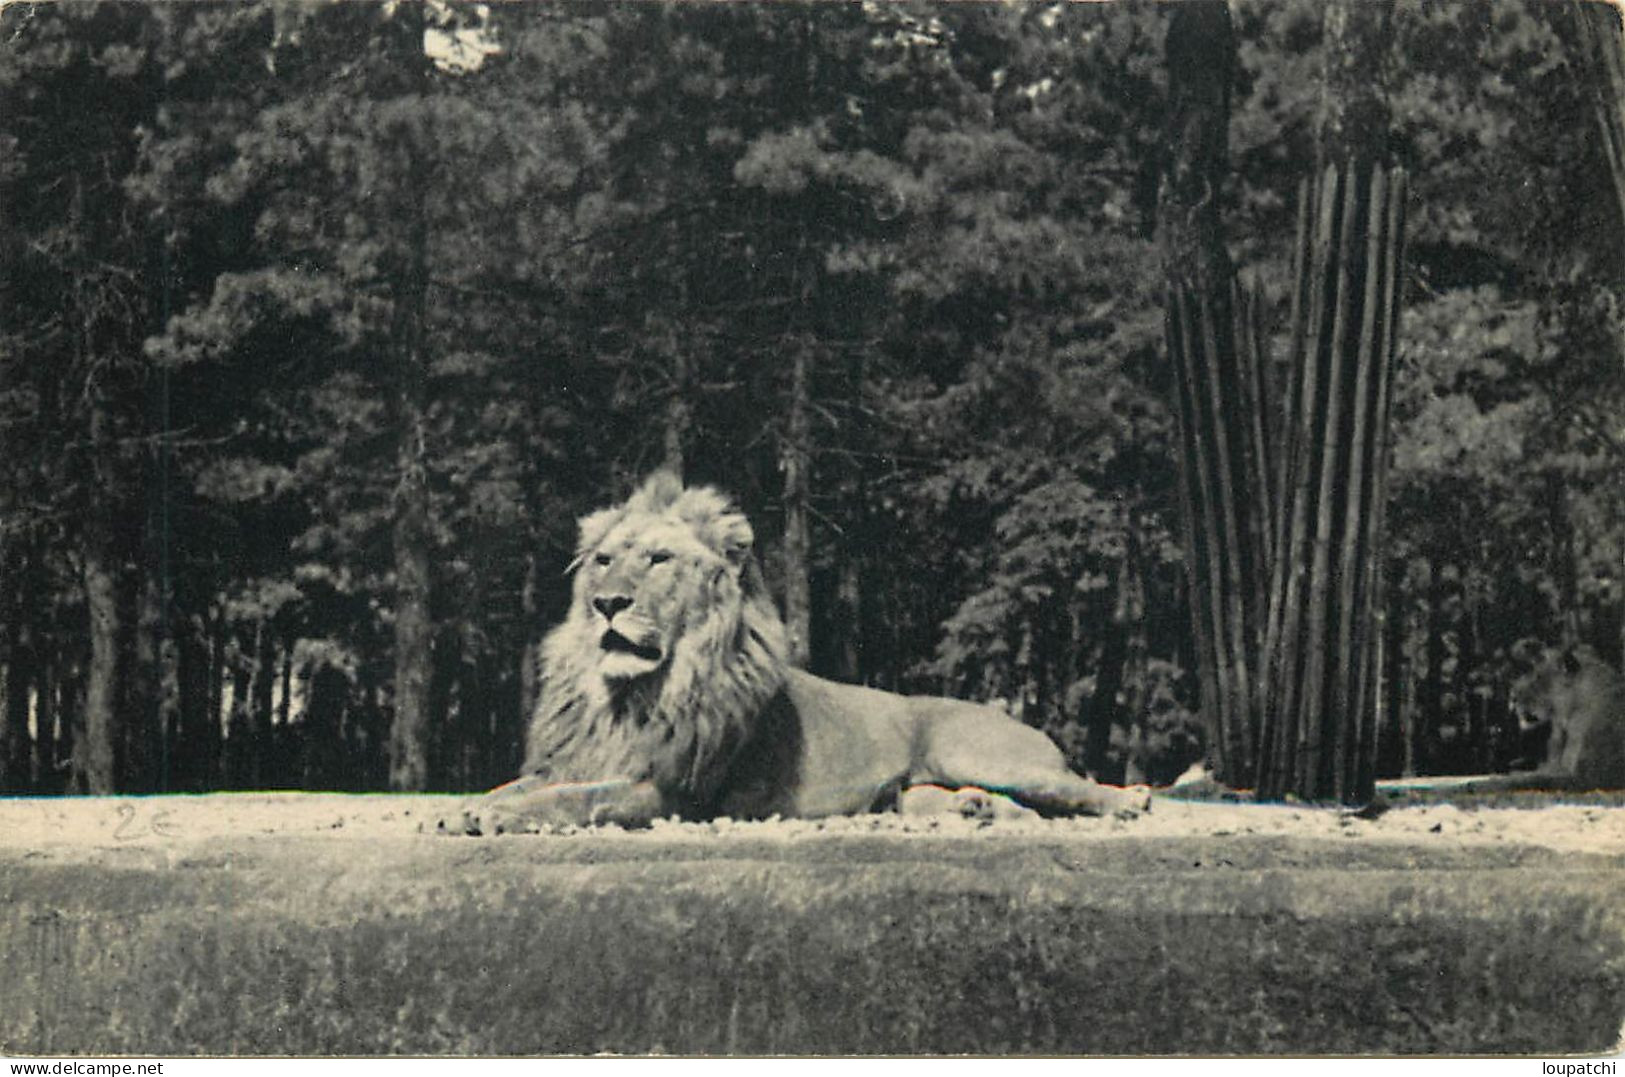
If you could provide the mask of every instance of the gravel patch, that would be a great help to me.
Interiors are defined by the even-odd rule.
[[[594,841],[634,842],[657,836],[662,842],[821,838],[842,834],[959,836],[968,841],[995,842],[1012,838],[1080,843],[1165,837],[1277,836],[1399,844],[1526,845],[1567,852],[1625,856],[1625,807],[1560,804],[1539,808],[1460,808],[1446,804],[1394,808],[1370,819],[1335,810],[1300,806],[1196,802],[1158,797],[1150,814],[1134,819],[1004,819],[987,823],[955,817],[909,817],[887,814],[818,820],[718,821],[707,823],[658,822],[645,832],[607,828],[573,829],[543,836],[538,841],[589,837]],[[96,848],[180,843],[224,837],[324,836],[336,841],[420,838],[424,840],[478,842],[494,839],[443,836],[435,832],[435,821],[461,801],[459,797],[277,793],[158,797],[17,798],[0,800],[0,849]]]

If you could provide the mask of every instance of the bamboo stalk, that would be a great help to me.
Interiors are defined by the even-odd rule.
[[[1292,409],[1289,485],[1290,524],[1277,548],[1278,558],[1266,651],[1273,666],[1268,672],[1272,687],[1266,708],[1276,721],[1275,754],[1271,761],[1271,787],[1263,790],[1274,795],[1282,792],[1294,768],[1301,723],[1297,708],[1299,666],[1302,656],[1300,593],[1303,582],[1312,471],[1309,458],[1319,387],[1315,343],[1323,333],[1327,295],[1324,287],[1334,234],[1338,172],[1329,164],[1315,186],[1316,227],[1309,247],[1306,272],[1299,278],[1305,293],[1305,316],[1292,378],[1298,389]]]
[[[1280,419],[1282,435],[1277,461],[1277,489],[1280,504],[1276,514],[1276,533],[1270,567],[1264,636],[1258,692],[1262,729],[1260,741],[1260,792],[1278,791],[1286,716],[1279,704],[1284,688],[1281,670],[1284,651],[1281,640],[1288,571],[1288,544],[1293,508],[1293,489],[1304,374],[1301,359],[1301,345],[1313,305],[1308,275],[1313,262],[1311,251],[1315,236],[1310,222],[1318,222],[1321,187],[1318,176],[1300,179],[1294,253],[1288,354],[1288,385],[1282,404]]]
[[[1250,323],[1246,315],[1250,292],[1243,287],[1238,274],[1231,277],[1228,283],[1228,295],[1231,313],[1231,345],[1236,367],[1236,391],[1241,422],[1238,450],[1241,456],[1242,474],[1247,487],[1239,509],[1246,519],[1249,547],[1255,544],[1251,534],[1254,517],[1253,504],[1261,490],[1257,475],[1257,441],[1252,435],[1258,411],[1258,401],[1252,367],[1252,343],[1249,336]]]
[[[1343,386],[1350,307],[1350,269],[1353,256],[1354,231],[1352,227],[1357,209],[1357,186],[1352,169],[1344,179],[1335,282],[1334,314],[1327,358],[1327,379],[1322,442],[1315,472],[1319,489],[1315,514],[1315,529],[1307,611],[1309,635],[1300,709],[1299,749],[1296,786],[1304,796],[1318,797],[1323,786],[1320,764],[1325,715],[1324,683],[1325,679],[1327,610],[1335,494],[1342,450]]]
[[[1311,225],[1318,220],[1324,184],[1320,177],[1305,177],[1300,181],[1298,192],[1299,203],[1294,255],[1292,304],[1287,356],[1290,368],[1283,413],[1279,416],[1283,441],[1277,462],[1276,489],[1282,497],[1286,496],[1296,461],[1291,440],[1295,431],[1294,417],[1298,415],[1297,402],[1301,394],[1304,369],[1300,359],[1314,300],[1309,275],[1313,268]],[[1286,544],[1286,529],[1291,525],[1284,510],[1276,522],[1279,529],[1274,546],[1279,552]]]
[[[1244,413],[1243,437],[1245,444],[1249,490],[1243,501],[1248,559],[1244,576],[1245,646],[1248,657],[1249,682],[1244,700],[1253,737],[1252,756],[1255,772],[1263,763],[1257,749],[1263,734],[1261,685],[1266,664],[1264,650],[1273,549],[1275,504],[1268,413],[1271,406],[1262,371],[1266,353],[1262,344],[1261,303],[1258,291],[1233,280],[1232,307]]]
[[[1223,551],[1218,542],[1220,531],[1212,492],[1215,488],[1201,403],[1204,397],[1202,379],[1206,369],[1199,352],[1200,343],[1192,310],[1193,292],[1184,292],[1179,305],[1183,337],[1186,343],[1187,373],[1190,379],[1188,404],[1192,421],[1195,482],[1193,486],[1199,510],[1196,522],[1199,547],[1205,554],[1206,567],[1204,597],[1207,622],[1209,663],[1213,671],[1213,719],[1224,753],[1227,775],[1244,761],[1234,755],[1228,725],[1233,712],[1226,658],[1226,634],[1224,622]]]
[[[1256,429],[1257,433],[1262,495],[1258,502],[1263,515],[1265,564],[1273,563],[1274,541],[1279,490],[1276,482],[1275,461],[1279,453],[1281,390],[1272,373],[1271,352],[1264,332],[1261,294],[1255,291],[1250,293],[1248,308],[1248,330],[1251,341],[1250,361],[1255,379],[1254,395],[1258,401]]]
[[[1245,525],[1248,559],[1245,600],[1247,610],[1248,648],[1256,648],[1262,641],[1252,636],[1261,623],[1264,607],[1256,593],[1261,579],[1267,579],[1272,539],[1270,473],[1266,427],[1267,398],[1260,373],[1261,354],[1258,339],[1258,298],[1253,289],[1243,287],[1238,278],[1233,277],[1230,288],[1233,334],[1241,401],[1242,447],[1247,490],[1241,504]]]
[[[1387,320],[1379,315],[1384,301],[1382,274],[1384,247],[1386,176],[1380,165],[1373,166],[1367,185],[1366,244],[1359,334],[1354,355],[1355,375],[1344,496],[1342,533],[1338,561],[1337,628],[1331,685],[1334,727],[1334,797],[1343,802],[1350,794],[1363,712],[1359,679],[1367,633],[1364,617],[1355,616],[1365,597],[1360,586],[1370,536],[1364,525],[1369,521],[1372,470],[1367,458],[1372,438],[1371,425],[1375,412],[1371,397],[1378,379],[1374,368],[1382,362],[1381,339]]]
[[[1224,381],[1217,321],[1210,298],[1204,289],[1196,298],[1200,318],[1207,399],[1210,410],[1203,425],[1212,438],[1215,473],[1210,488],[1218,491],[1216,542],[1222,576],[1214,580],[1217,639],[1226,660],[1221,668],[1221,695],[1226,703],[1224,721],[1235,759],[1250,771],[1252,744],[1246,702],[1250,698],[1243,605],[1243,551],[1239,518],[1244,492],[1237,490],[1235,465],[1222,390]],[[1251,784],[1251,776],[1233,773],[1228,778],[1235,784]]]
[[[1207,726],[1209,747],[1217,773],[1225,774],[1230,763],[1217,709],[1219,694],[1209,634],[1209,619],[1200,569],[1204,554],[1196,505],[1197,487],[1201,477],[1197,448],[1187,331],[1182,288],[1177,282],[1169,282],[1165,305],[1167,334],[1175,376],[1177,400],[1176,416],[1180,439],[1179,489],[1181,501],[1187,587],[1196,663],[1203,701],[1202,712]]]
[[[1392,406],[1392,385],[1397,349],[1397,332],[1403,298],[1402,274],[1404,261],[1406,205],[1409,178],[1402,168],[1393,168],[1389,185],[1386,231],[1385,271],[1386,334],[1383,343],[1384,354],[1377,391],[1378,434],[1374,448],[1376,468],[1369,531],[1368,545],[1373,562],[1372,585],[1368,600],[1374,604],[1383,585],[1382,545],[1384,540],[1387,503],[1387,480],[1390,457],[1388,445]],[[1375,781],[1376,735],[1363,741],[1364,752],[1359,768],[1360,796],[1367,796]]]
[[[1386,608],[1381,608],[1382,572],[1381,535],[1374,527],[1384,495],[1380,482],[1380,461],[1386,446],[1383,396],[1391,364],[1389,321],[1392,312],[1391,205],[1392,192],[1385,169],[1373,169],[1371,219],[1373,254],[1368,260],[1374,286],[1368,288],[1367,300],[1374,304],[1369,342],[1370,384],[1360,397],[1367,410],[1360,426],[1366,441],[1361,450],[1361,515],[1357,522],[1359,553],[1353,564],[1357,575],[1350,613],[1353,623],[1351,683],[1348,689],[1352,716],[1350,749],[1338,764],[1348,772],[1339,799],[1353,803],[1370,797],[1371,781],[1365,770],[1372,763],[1381,731],[1380,689],[1384,635],[1378,622]]]
[[[1250,364],[1254,378],[1253,396],[1257,402],[1253,432],[1259,486],[1252,498],[1253,514],[1250,522],[1257,532],[1254,554],[1256,561],[1249,595],[1251,606],[1249,644],[1259,656],[1253,668],[1254,685],[1262,679],[1266,653],[1263,649],[1269,608],[1271,575],[1277,552],[1275,545],[1276,517],[1282,514],[1278,499],[1282,493],[1275,484],[1274,458],[1278,453],[1278,394],[1268,372],[1271,354],[1264,336],[1261,292],[1248,292],[1247,317]]]
[[[1382,280],[1377,299],[1378,331],[1372,336],[1375,349],[1373,372],[1369,488],[1366,500],[1362,542],[1364,550],[1360,565],[1362,591],[1358,611],[1364,633],[1375,633],[1377,642],[1385,644],[1385,636],[1377,622],[1380,610],[1386,616],[1381,526],[1386,504],[1386,464],[1389,394],[1394,358],[1397,277],[1398,213],[1400,170],[1392,170],[1381,209],[1382,244],[1377,268]],[[1375,655],[1367,638],[1361,641],[1354,705],[1360,727],[1351,768],[1352,785],[1350,799],[1368,799],[1374,782],[1375,761],[1381,735],[1381,686],[1384,673],[1380,648]]]
[[[1593,106],[1604,151],[1612,176],[1621,218],[1625,219],[1625,118],[1625,45],[1620,32],[1620,15],[1613,7],[1582,0],[1571,9],[1596,69],[1593,74]]]

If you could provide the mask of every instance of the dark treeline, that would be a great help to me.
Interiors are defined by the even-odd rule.
[[[575,520],[661,465],[735,493],[756,523],[767,574],[812,669],[847,680],[1003,700],[1106,780],[1166,780],[1204,753],[1180,555],[1176,455],[1155,215],[1167,148],[1166,9],[1153,4],[541,5],[88,2],[6,5],[0,15],[0,776],[5,791],[479,788],[513,776],[534,675],[526,656],[564,607]],[[1576,4],[1401,2],[1383,64],[1391,155],[1411,181],[1384,552],[1379,774],[1490,771],[1530,756],[1507,700],[1514,683],[1559,648],[1625,662],[1625,237]],[[1242,0],[1232,6],[1238,63],[1232,94],[1224,228],[1276,366],[1285,361],[1299,184],[1312,170],[1323,57],[1319,0]]]

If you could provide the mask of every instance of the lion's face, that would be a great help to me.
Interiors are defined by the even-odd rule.
[[[751,554],[753,534],[745,517],[723,495],[709,487],[686,488],[669,472],[652,475],[625,503],[585,516],[580,522],[571,604],[564,621],[549,633],[540,648],[539,691],[527,741],[526,772],[556,780],[653,779],[664,789],[692,797],[707,797],[768,700],[781,689],[784,678],[784,632]]]
[[[576,613],[594,626],[597,671],[607,682],[629,681],[662,671],[683,642],[687,629],[717,608],[737,607],[737,566],[708,546],[682,521],[637,513],[618,524],[582,559],[575,590]]]
[[[715,667],[736,639],[747,605],[743,576],[750,567],[753,535],[747,521],[720,494],[708,488],[684,489],[672,475],[656,474],[624,504],[581,519],[571,610],[554,643],[568,652],[572,674],[615,687],[681,672]]]

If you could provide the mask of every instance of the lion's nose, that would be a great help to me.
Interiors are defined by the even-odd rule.
[[[620,612],[633,604],[633,600],[630,596],[618,595],[601,595],[592,599],[592,606],[607,620],[612,620]]]

